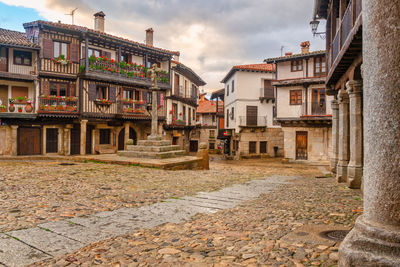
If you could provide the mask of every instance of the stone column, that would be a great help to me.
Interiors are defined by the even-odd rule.
[[[81,120],[80,127],[80,153],[81,155],[85,155],[86,153],[86,138],[87,124],[88,120]]]
[[[348,171],[347,186],[351,188],[361,188],[363,165],[363,134],[362,111],[362,81],[350,81],[346,83],[347,91],[349,95],[350,103],[349,108],[350,106],[350,158],[348,167]]]
[[[151,131],[151,135],[147,138],[150,140],[157,140],[161,139],[161,138],[158,133],[158,120],[157,101],[157,88],[151,88],[152,90],[152,112]]]
[[[59,141],[58,148],[58,152],[59,150],[58,154],[60,155],[64,155],[64,129],[62,128],[58,128],[59,135],[58,140]]]
[[[64,129],[64,155],[70,155],[70,130],[74,127],[71,125],[66,125]]]
[[[125,127],[124,132],[125,136],[124,137],[124,150],[127,150],[127,142],[129,138],[129,123],[125,123],[124,126]]]
[[[47,127],[45,126],[43,126],[42,131],[42,155],[46,155],[47,145],[46,141],[47,137]]]
[[[332,100],[331,104],[332,112],[332,153],[330,161],[331,172],[335,174],[336,174],[337,170],[339,147],[339,105],[337,100]]]
[[[341,89],[339,92],[339,140],[338,154],[337,175],[337,181],[340,183],[347,181],[347,168],[349,160],[349,100],[348,95],[344,89]]]
[[[11,128],[11,155],[13,156],[17,156],[17,141],[18,143],[17,136],[17,131],[19,126],[15,125],[12,125]]]
[[[400,28],[400,0],[363,0],[363,77],[364,153],[364,174],[363,178],[364,198],[364,213],[357,220],[355,226],[342,243],[339,250],[339,266],[400,266],[400,116],[400,81],[399,77],[400,69],[400,48],[399,44]]]

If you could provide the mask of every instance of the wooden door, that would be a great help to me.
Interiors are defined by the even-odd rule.
[[[17,154],[20,155],[40,155],[41,153],[41,130],[40,128],[28,127],[19,127],[17,131],[17,137],[18,141],[17,146]]]
[[[74,128],[71,129],[71,135],[70,142],[71,140],[70,147],[70,153],[71,155],[75,155],[80,154],[80,125],[74,125]]]
[[[124,150],[125,138],[125,128],[124,128],[119,132],[118,139],[118,150]]]
[[[190,152],[197,152],[198,150],[198,141],[196,140],[191,140],[190,143]]]
[[[307,160],[308,155],[307,154],[307,148],[308,144],[307,137],[307,132],[296,132],[296,159],[299,160]]]
[[[86,136],[86,148],[85,150],[86,154],[92,154],[92,137],[94,126],[92,125],[87,125]]]
[[[313,89],[312,92],[312,106],[311,104],[312,109],[311,114],[314,115],[325,115],[326,113],[326,104],[325,93],[325,89]]]
[[[258,106],[246,106],[246,125],[249,126],[257,126]]]
[[[261,141],[260,144],[260,153],[263,154],[267,153],[267,142],[265,141]]]
[[[274,98],[274,87],[272,85],[272,81],[270,80],[264,80],[264,96],[262,97],[269,98]]]
[[[249,154],[255,154],[256,152],[256,148],[257,142],[252,141],[250,142],[249,143]]]
[[[5,47],[0,47],[0,71],[5,72],[9,71],[8,70],[8,49]]]
[[[58,151],[58,130],[57,128],[53,128],[51,129],[46,129],[46,153],[57,153]]]
[[[173,137],[172,140],[172,145],[177,145],[178,143],[178,137]]]

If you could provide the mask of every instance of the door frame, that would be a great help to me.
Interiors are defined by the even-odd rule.
[[[308,132],[306,131],[296,131],[295,152],[295,156],[296,160],[308,160]],[[305,158],[299,158],[298,155],[298,139],[297,139],[299,135],[305,136],[305,142],[306,140],[305,149],[306,149]]]

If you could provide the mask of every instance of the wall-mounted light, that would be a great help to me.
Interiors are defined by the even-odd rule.
[[[314,37],[316,36],[320,36],[321,39],[325,39],[326,37],[326,32],[317,32],[318,28],[320,22],[314,18],[310,23],[311,29]]]

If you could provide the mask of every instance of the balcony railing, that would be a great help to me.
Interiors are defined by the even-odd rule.
[[[319,101],[321,102],[315,101],[313,102],[308,102],[308,104],[304,103],[301,106],[300,110],[299,117],[308,116],[323,116],[327,115],[326,110],[326,103],[321,101]]]
[[[151,76],[148,68],[144,67],[143,65],[139,65],[134,63],[130,64],[123,62],[119,63],[114,60],[108,60],[101,58],[90,57],[89,60],[88,72],[99,73],[109,75],[116,77],[146,82],[151,83]],[[169,84],[169,73],[165,71],[158,75],[158,84]],[[86,58],[80,60],[80,72],[86,72]]]
[[[70,96],[61,96],[63,97],[57,96],[52,96],[44,95],[39,97],[39,112],[42,113],[78,113],[78,97]]]
[[[328,52],[327,51],[328,72],[335,61],[339,55],[340,51],[344,46],[349,37],[352,30],[356,25],[357,19],[361,15],[362,9],[362,0],[351,0],[348,5],[341,22],[340,21],[339,27],[336,32],[336,34],[331,44],[330,43],[330,48]]]
[[[181,84],[178,88],[174,88],[173,93],[174,96],[177,96],[183,98],[189,99],[193,101],[197,101],[198,96],[195,94],[191,94],[190,92],[186,92],[186,91],[182,85]]]
[[[144,116],[148,116],[150,115],[147,109],[147,107],[148,103],[144,100],[143,100],[123,99],[125,100],[119,100],[118,103],[118,109],[119,113],[129,114],[133,115]]]
[[[260,88],[260,98],[265,99],[274,99],[274,88],[272,87],[270,88]]]
[[[174,115],[168,120],[168,124],[174,126],[185,126],[187,125],[186,121],[186,117],[184,116],[174,116]]]
[[[3,113],[27,114],[28,114],[36,112],[35,111],[35,101],[25,100],[23,100],[19,101],[13,98],[10,99],[6,98],[0,98],[1,103],[0,108],[0,115]]]
[[[239,126],[244,127],[242,126],[255,127],[263,127],[267,126],[267,117],[265,116],[239,116]]]

